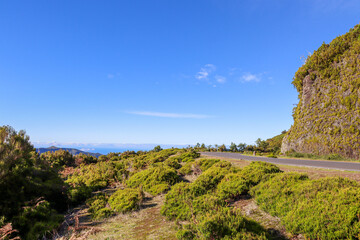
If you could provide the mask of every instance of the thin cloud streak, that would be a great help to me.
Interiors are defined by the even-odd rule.
[[[171,113],[155,112],[145,111],[131,111],[126,113],[135,115],[148,116],[156,117],[171,118],[181,118],[198,119],[202,119],[211,118],[212,116],[200,114],[193,114]]]

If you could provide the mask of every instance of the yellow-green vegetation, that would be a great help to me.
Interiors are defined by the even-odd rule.
[[[360,27],[357,25],[347,33],[334,39],[329,45],[324,43],[321,47],[308,57],[304,65],[299,68],[294,77],[293,83],[299,93],[299,102],[293,112],[294,124],[288,132],[283,140],[282,149],[283,153],[291,151],[321,155],[338,154],[344,157],[358,159],[360,156],[360,104],[358,97],[360,94],[360,62],[359,58],[360,50]]]
[[[40,158],[44,161],[46,161],[50,163],[52,167],[56,167],[73,166],[75,165],[75,159],[73,155],[67,151],[63,150],[59,150],[54,152],[49,151],[41,154]]]
[[[275,237],[257,223],[245,217],[234,207],[233,202],[250,193],[262,209],[268,212],[272,215],[280,218],[287,231],[295,235],[301,234],[310,239],[359,239],[360,233],[360,186],[357,182],[342,178],[325,178],[310,180],[305,174],[293,173],[283,173],[279,168],[272,164],[261,162],[253,162],[244,168],[238,168],[225,164],[221,160],[206,170],[192,183],[179,183],[173,186],[166,196],[165,204],[160,212],[169,219],[179,221],[178,239],[267,239]]]
[[[306,175],[297,173],[284,173],[259,184],[251,190],[251,194],[255,197],[257,204],[263,209],[273,215],[280,217],[287,230],[295,234],[302,234],[309,239],[359,239],[360,235],[360,186],[357,182],[341,178],[324,178],[310,181]]]
[[[0,127],[0,138],[0,228],[12,223],[22,239],[36,239],[48,235],[61,223],[68,206],[82,205],[79,209],[88,209],[87,213],[99,224],[109,222],[109,232],[97,235],[101,240],[109,237],[121,239],[143,239],[150,235],[159,239],[163,231],[166,239],[264,239],[271,239],[276,237],[263,222],[259,223],[246,216],[241,206],[243,200],[255,200],[262,209],[279,218],[287,231],[293,234],[302,234],[309,239],[360,239],[360,187],[358,183],[342,178],[322,178],[311,181],[305,174],[284,173],[275,165],[263,162],[253,162],[241,168],[233,166],[230,162],[214,159],[198,158],[199,154],[191,149],[170,149],[162,150],[158,147],[148,152],[111,153],[98,159],[94,158],[85,161],[86,156],[75,157],[75,166],[66,151],[41,156],[37,154],[23,131],[18,133],[9,127]],[[70,234],[79,234],[78,229],[88,229],[78,225],[79,221],[75,218],[73,230]],[[165,226],[176,226],[176,234],[173,228],[169,229]],[[110,219],[122,219],[120,223]],[[10,237],[15,237],[17,232],[13,232]],[[63,179],[59,175],[61,168]]]
[[[113,214],[113,210],[109,207],[108,200],[108,196],[107,196],[103,194],[99,194],[87,200],[86,202],[89,207],[89,209],[88,211],[91,215],[92,219],[101,219],[107,217],[108,217]]]
[[[129,178],[126,182],[126,186],[133,188],[142,187],[146,191],[153,195],[157,195],[166,191],[170,188],[170,186],[175,184],[175,183],[179,182],[180,178],[175,169],[163,164],[158,165],[136,173]]]
[[[70,198],[74,204],[78,204],[84,201],[91,196],[91,192],[104,188],[117,181],[121,182],[124,179],[126,179],[129,173],[127,169],[128,163],[122,160],[111,162],[112,161],[103,162],[99,162],[95,164],[83,165],[76,169],[76,171],[71,175],[70,175],[66,181],[70,186],[69,191]]]
[[[128,188],[124,189],[120,189],[116,191],[113,195],[111,195],[108,201],[110,206],[115,212],[124,213],[139,209],[140,208],[140,204],[144,197],[144,193],[139,189],[135,189]]]
[[[165,204],[162,208],[161,213],[170,219],[187,221],[185,224],[180,224],[177,236],[180,239],[265,239],[271,237],[267,231],[257,223],[245,217],[237,210],[229,206],[228,203],[237,199],[248,192],[250,187],[261,181],[265,181],[281,171],[274,165],[261,162],[254,162],[242,169],[234,167],[228,162],[222,161],[215,159],[203,159],[195,161],[194,165],[200,162],[202,166],[210,166],[204,168],[204,170],[193,183],[179,183],[173,186],[166,196]]]

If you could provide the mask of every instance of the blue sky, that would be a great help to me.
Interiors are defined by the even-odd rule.
[[[322,0],[304,0],[298,1],[270,0],[177,0],[109,1],[89,0],[18,1],[0,0],[0,125],[10,125],[18,130],[25,129],[33,142],[86,143],[138,143],[193,144],[199,142],[209,144],[228,144],[232,141],[252,144],[258,137],[265,139],[273,136],[290,127],[293,121],[291,116],[293,105],[297,103],[297,92],[291,84],[294,74],[302,63],[301,57],[315,50],[324,42],[328,43],[335,37],[345,33],[360,21],[360,1]]]

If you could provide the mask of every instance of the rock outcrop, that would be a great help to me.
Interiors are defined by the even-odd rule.
[[[299,93],[299,102],[293,111],[294,123],[283,139],[281,151],[284,153],[290,151],[323,155],[328,154],[338,154],[350,158],[360,158],[360,44],[360,26],[358,25],[347,33],[334,39],[330,44],[323,44],[320,48],[307,58],[306,62],[299,69],[296,73],[293,82]]]

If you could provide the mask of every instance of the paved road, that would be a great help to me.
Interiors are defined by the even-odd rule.
[[[354,162],[327,161],[317,160],[306,160],[294,159],[276,158],[258,157],[252,156],[248,156],[237,153],[221,152],[203,152],[200,154],[210,156],[227,158],[236,159],[240,159],[252,161],[263,161],[276,164],[289,165],[300,166],[320,168],[332,169],[343,170],[356,171],[360,171],[360,163]]]

